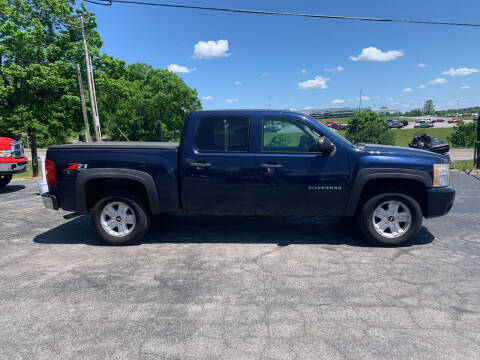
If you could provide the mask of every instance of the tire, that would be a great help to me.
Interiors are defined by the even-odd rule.
[[[390,247],[397,246],[408,241],[418,232],[422,225],[423,217],[421,208],[417,201],[409,194],[398,189],[389,189],[375,194],[364,203],[357,215],[357,223],[362,233],[367,240],[377,245]],[[394,212],[396,204],[398,207],[398,211]]]
[[[6,175],[0,175],[0,189],[3,189],[12,179],[13,175],[12,174],[8,174]]]
[[[124,192],[116,192],[114,193],[108,193],[98,200],[94,206],[92,212],[92,222],[98,236],[107,244],[117,246],[134,244],[140,241],[147,232],[150,226],[151,215],[142,200],[130,193]]]

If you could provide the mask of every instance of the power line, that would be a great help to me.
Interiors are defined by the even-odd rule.
[[[140,5],[175,8],[200,10],[226,12],[262,15],[292,16],[299,17],[326,19],[349,20],[360,21],[381,22],[404,23],[435,25],[461,26],[470,27],[480,27],[480,24],[435,21],[404,19],[373,18],[369,17],[356,17],[342,16],[318,14],[304,13],[282,12],[253,10],[235,9],[186,5],[158,3],[142,1],[124,0],[85,0],[86,2],[98,5],[110,6],[114,3]]]

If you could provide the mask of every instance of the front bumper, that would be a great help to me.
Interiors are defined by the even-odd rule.
[[[55,210],[59,210],[58,199],[56,196],[48,193],[45,193],[41,195],[44,206],[49,209]]]
[[[14,162],[10,163],[0,163],[0,175],[9,174],[13,174],[22,173],[28,170],[28,162]]]
[[[427,218],[438,217],[447,214],[450,210],[452,208],[455,197],[455,191],[453,187],[450,186],[446,187],[431,188],[427,189],[427,202],[424,216]]]

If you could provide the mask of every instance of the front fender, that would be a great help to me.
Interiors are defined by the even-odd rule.
[[[430,174],[424,171],[411,169],[391,168],[368,168],[359,170],[354,180],[349,200],[346,206],[345,213],[346,216],[354,216],[364,187],[369,180],[385,178],[414,180],[423,183],[428,188],[432,188],[432,179]]]

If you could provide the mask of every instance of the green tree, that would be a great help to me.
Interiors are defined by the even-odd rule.
[[[162,120],[162,131],[164,139],[168,141],[178,141],[187,115],[192,111],[202,109],[196,90],[188,87],[179,76],[167,70],[154,68],[145,64],[130,64],[121,77],[114,79],[105,74],[99,73],[97,84],[103,95],[99,99],[100,116],[108,133],[113,140],[124,140],[123,132],[129,140],[156,141],[156,128],[157,120]]]
[[[422,110],[419,108],[415,109],[414,109],[408,112],[404,113],[405,116],[421,116],[422,114]]]
[[[447,141],[454,147],[473,147],[477,138],[477,127],[478,125],[476,121],[471,123],[459,123],[455,126],[454,131],[451,135],[447,137]]]
[[[36,133],[40,146],[64,142],[70,137],[75,136],[82,131],[83,123],[81,119],[80,104],[76,76],[73,66],[75,62],[81,62],[83,58],[82,45],[78,41],[80,31],[77,19],[66,19],[73,11],[74,0],[0,0],[0,118],[0,132],[5,134],[14,133]],[[85,20],[85,27],[88,38],[88,45],[92,56],[98,56],[98,48],[102,45],[99,34],[95,31],[96,23],[92,17]],[[86,11],[83,6],[76,11]]]
[[[350,118],[346,133],[346,138],[351,141],[365,143],[392,145],[394,144],[394,139],[393,135],[389,130],[388,121],[383,117],[374,112],[368,111],[358,111]]]
[[[428,99],[424,104],[423,111],[424,114],[428,115],[432,115],[435,113],[435,109],[433,100],[432,99]]]
[[[79,8],[74,8],[76,0],[0,0],[0,134],[25,133],[35,132],[40,146],[66,142],[84,132],[77,78],[74,64],[79,62],[84,70],[84,56],[78,19],[67,19],[70,15],[87,11],[82,3]],[[84,19],[88,48],[93,64],[98,105],[103,134],[112,139],[123,139],[120,130],[127,134],[129,140],[155,140],[156,120],[162,119],[163,132],[166,140],[178,140],[187,112],[202,108],[195,89],[189,88],[177,75],[166,70],[155,69],[145,64],[134,64],[127,66],[124,61],[99,53],[102,42],[93,17]],[[85,95],[88,110],[90,113],[89,98]],[[87,76],[83,73],[84,82]]]

